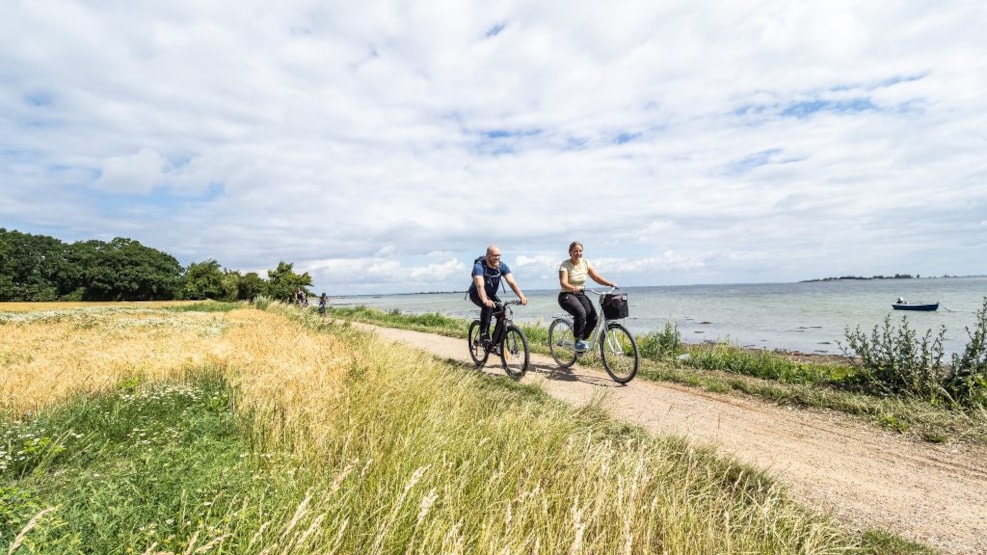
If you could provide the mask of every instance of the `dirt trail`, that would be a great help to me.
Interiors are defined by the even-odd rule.
[[[810,507],[831,512],[855,527],[884,529],[951,554],[987,554],[987,448],[920,443],[858,423],[840,415],[784,408],[767,403],[638,379],[623,387],[615,383],[604,372],[580,367],[561,371],[548,356],[532,355],[532,367],[522,381],[542,386],[549,394],[578,406],[601,396],[611,414],[656,433],[686,437],[695,445],[715,446],[720,453],[763,470],[787,486],[794,496]],[[444,359],[469,362],[465,341],[424,333],[368,326],[379,336],[414,346]],[[497,361],[488,362],[484,372],[502,374]]]

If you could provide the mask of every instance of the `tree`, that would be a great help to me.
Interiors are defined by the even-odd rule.
[[[300,288],[308,293],[308,289],[312,284],[312,278],[307,272],[300,275],[296,274],[293,270],[293,263],[286,263],[282,261],[278,264],[277,269],[268,271],[267,295],[273,299],[289,303],[293,302],[295,290]]]
[[[169,300],[177,297],[181,291],[183,269],[175,258],[158,250],[141,245],[138,241],[118,237],[107,243],[90,241],[81,246],[78,253],[85,262],[85,286],[83,300],[116,301],[159,300]]]
[[[185,271],[185,276],[183,290],[183,298],[193,300],[209,299],[214,300],[227,300],[229,295],[225,286],[224,275],[217,260],[212,259],[199,263],[191,263]]]
[[[0,301],[53,301],[58,299],[70,290],[64,282],[64,278],[67,273],[66,260],[67,246],[59,240],[48,236],[25,234],[0,228]]]
[[[230,300],[244,300],[251,301],[261,295],[265,294],[267,288],[267,284],[256,272],[252,272],[242,275],[236,271],[227,271],[224,280],[228,295]]]
[[[0,301],[43,301],[48,300],[113,301],[166,300],[177,298],[227,300],[251,300],[261,295],[267,295],[274,299],[290,302],[299,287],[308,294],[313,280],[308,273],[296,274],[291,263],[280,262],[275,270],[268,270],[269,282],[252,272],[242,275],[237,271],[223,269],[215,259],[190,264],[186,269],[171,255],[143,245],[135,240],[117,237],[108,243],[96,239],[66,244],[55,238],[21,233],[0,228]]]

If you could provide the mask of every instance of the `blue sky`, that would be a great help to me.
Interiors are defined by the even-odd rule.
[[[493,2],[407,2],[245,1],[99,2],[11,0],[0,24],[0,227],[72,241],[126,237],[174,255],[184,264],[214,259],[226,268],[263,273],[283,260],[314,276],[314,289],[331,295],[459,290],[468,283],[469,264],[491,242],[499,245],[523,288],[553,288],[569,242],[578,239],[601,274],[623,285],[780,282],[844,275],[987,275],[987,32],[987,9],[974,1],[793,2],[789,1]]]

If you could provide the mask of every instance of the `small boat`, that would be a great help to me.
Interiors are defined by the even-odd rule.
[[[911,303],[900,301],[892,304],[894,310],[928,311],[936,311],[939,307],[939,302],[931,303]]]

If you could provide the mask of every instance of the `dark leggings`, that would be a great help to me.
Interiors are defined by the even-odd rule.
[[[482,336],[489,336],[489,329],[491,318],[495,310],[493,307],[488,307],[484,305],[475,289],[469,289],[469,299],[475,304],[480,307],[480,331]],[[501,303],[498,296],[488,296],[488,298],[496,303]]]
[[[558,298],[559,305],[574,318],[574,334],[576,339],[588,339],[597,323],[597,314],[592,303],[583,292],[578,293],[560,292]]]

